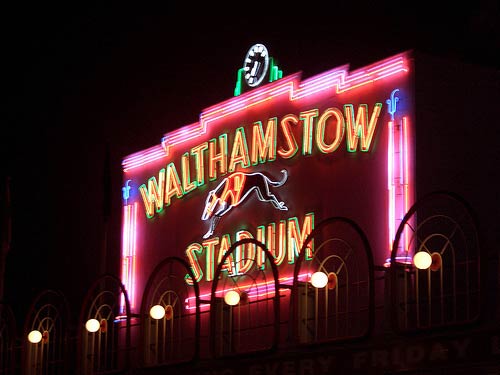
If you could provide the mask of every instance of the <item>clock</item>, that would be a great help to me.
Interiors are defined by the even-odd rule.
[[[244,78],[247,85],[251,87],[255,87],[259,85],[263,80],[268,70],[269,64],[269,55],[266,47],[262,44],[254,44],[248,51],[245,58],[243,67],[244,71]]]

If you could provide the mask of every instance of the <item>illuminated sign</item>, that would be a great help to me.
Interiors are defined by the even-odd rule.
[[[257,121],[252,125],[250,152],[244,127],[238,127],[232,135],[233,143],[228,151],[228,134],[224,133],[208,141],[197,145],[182,155],[179,167],[173,160],[158,172],[158,180],[155,175],[139,187],[147,216],[152,217],[155,212],[161,212],[165,206],[169,206],[174,197],[180,198],[205,184],[205,177],[212,181],[225,174],[233,172],[239,167],[245,169],[260,163],[276,161],[277,156],[283,159],[293,158],[300,150],[303,156],[312,155],[315,148],[323,153],[332,153],[338,149],[344,137],[346,138],[347,150],[353,152],[360,150],[365,152],[369,151],[382,105],[376,102],[369,119],[368,114],[368,104],[360,104],[356,115],[352,104],[344,105],[345,115],[338,108],[332,107],[320,113],[318,109],[307,110],[298,114],[288,114],[279,120],[275,117],[268,119],[265,134],[261,122]],[[296,128],[303,128],[299,143],[294,133]],[[194,162],[195,172],[191,175],[190,166]],[[283,141],[278,144],[278,137]],[[177,171],[181,170],[181,178]]]
[[[403,53],[351,72],[346,65],[304,80],[299,73],[286,76],[273,74],[267,82],[202,111],[199,121],[165,134],[158,144],[123,159],[122,279],[127,288],[133,308],[155,266],[168,256],[177,256],[188,260],[202,293],[209,292],[214,270],[233,243],[244,238],[253,238],[264,244],[273,256],[281,278],[290,280],[300,249],[316,223],[333,216],[347,217],[357,222],[371,241],[375,264],[383,264],[390,255],[393,240],[399,223],[413,202],[413,112],[410,55]],[[264,252],[249,246],[242,246],[222,265],[225,277],[238,277],[253,267],[263,269],[265,265]],[[407,257],[411,246],[402,234],[400,257]],[[312,257],[315,245],[313,241],[307,249],[306,260]],[[194,282],[187,274],[185,280],[189,286]]]
[[[220,263],[223,256],[234,242],[246,238],[255,238],[266,245],[274,257],[274,262],[280,266],[286,259],[289,264],[293,264],[305,240],[312,230],[314,225],[314,213],[307,213],[303,219],[300,226],[298,218],[294,217],[282,220],[278,223],[273,222],[257,227],[255,233],[244,230],[236,232],[232,242],[230,234],[224,234],[220,236],[204,240],[200,243],[192,243],[186,248],[186,253],[193,270],[197,282],[203,281],[203,276],[206,281],[213,281],[215,265]],[[255,249],[254,247],[248,246],[238,250],[234,260],[229,257],[222,269],[230,276],[240,275],[245,273],[252,267],[264,268],[264,253]],[[313,249],[308,247],[306,256],[311,257]],[[205,273],[199,263],[203,260],[206,268]],[[193,284],[187,275],[188,284]]]
[[[210,227],[207,233],[202,238],[209,238],[213,233],[217,224],[223,215],[229,212],[232,208],[237,206],[244,201],[250,193],[255,192],[259,200],[265,202],[269,202],[276,208],[282,210],[288,210],[284,202],[279,200],[271,189],[285,184],[287,177],[287,171],[282,169],[283,179],[278,181],[273,181],[268,177],[261,173],[253,173],[235,172],[224,178],[216,188],[208,193],[202,216],[202,220],[210,220]]]

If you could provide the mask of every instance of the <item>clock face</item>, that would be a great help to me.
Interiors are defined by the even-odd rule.
[[[247,84],[251,87],[255,87],[259,85],[262,81],[267,73],[269,62],[269,57],[267,49],[264,45],[260,44],[255,44],[248,51],[244,61],[244,77]]]

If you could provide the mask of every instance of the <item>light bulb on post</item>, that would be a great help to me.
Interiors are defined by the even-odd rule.
[[[92,333],[97,332],[100,328],[100,322],[96,319],[90,319],[85,323],[85,327],[87,331]]]
[[[229,291],[225,294],[224,299],[225,303],[231,306],[234,306],[238,304],[240,300],[240,296],[239,293],[233,290]]]
[[[41,332],[37,330],[32,330],[28,335],[28,341],[35,344],[40,342],[42,340],[42,336]]]
[[[156,320],[162,319],[165,315],[165,309],[163,306],[159,305],[153,305],[150,310],[150,317]]]
[[[310,280],[311,284],[316,288],[324,288],[328,283],[328,276],[323,272],[319,271],[312,273]]]
[[[415,254],[413,258],[413,262],[416,268],[424,270],[424,269],[428,269],[431,266],[432,262],[432,258],[430,254],[428,252],[424,251],[420,251]]]

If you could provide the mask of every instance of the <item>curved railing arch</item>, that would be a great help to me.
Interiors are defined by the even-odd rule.
[[[470,205],[458,194],[448,191],[435,191],[424,196],[412,206],[403,219],[396,233],[391,254],[390,276],[391,284],[391,322],[394,331],[401,333],[440,328],[477,321],[481,313],[480,276],[481,259],[476,217]],[[420,269],[412,262],[413,255],[419,252],[427,253],[432,262],[428,268]],[[398,256],[403,250],[407,255],[403,257]]]
[[[165,365],[193,361],[199,358],[200,342],[200,302],[199,287],[190,266],[184,259],[177,257],[167,257],[155,267],[145,287],[141,305],[140,358],[144,366]],[[161,306],[163,315],[157,319],[150,316],[150,309],[154,306]],[[191,307],[186,305],[186,299],[192,297],[190,287],[194,292],[194,311],[187,311]],[[192,286],[188,286],[184,278],[187,273],[194,282]]]
[[[223,256],[215,271],[211,290],[210,313],[210,345],[213,357],[221,357],[239,354],[272,351],[277,349],[280,337],[280,288],[278,271],[273,256],[264,244],[252,238],[244,238],[234,243]],[[227,266],[227,261],[231,262],[234,254],[242,246],[252,246],[254,256],[257,251],[262,251],[265,257],[264,268],[256,267],[256,262],[249,267],[249,262],[254,262],[256,257],[241,257],[241,261],[248,270],[245,274],[232,277],[222,274],[223,267]],[[240,298],[236,306],[228,305],[224,300],[225,294],[229,291],[236,291]],[[272,276],[272,281],[267,277]],[[269,271],[270,266],[271,276]]]
[[[372,252],[366,236],[360,227],[353,220],[343,217],[330,217],[319,223],[303,243],[294,271],[292,294],[290,301],[290,337],[295,344],[315,344],[366,337],[372,333],[374,322],[374,269]],[[326,284],[320,288],[313,287],[309,279],[316,272],[323,272]],[[314,251],[308,254],[307,248],[311,248],[314,243]],[[312,258],[305,263],[307,254]],[[301,280],[300,275],[307,275],[305,279]]]
[[[69,305],[64,295],[59,291],[49,289],[40,292],[33,301],[28,311],[23,330],[23,345],[22,366],[25,374],[65,373],[70,370],[69,355],[70,350],[69,333]]]
[[[78,327],[78,351],[77,366],[80,374],[101,374],[126,370],[130,368],[131,334],[131,315],[130,304],[127,292],[120,279],[110,274],[105,274],[96,280],[88,290],[82,305]],[[87,324],[91,320],[97,323],[93,330],[89,330]],[[122,302],[124,302],[125,311],[121,311]]]

